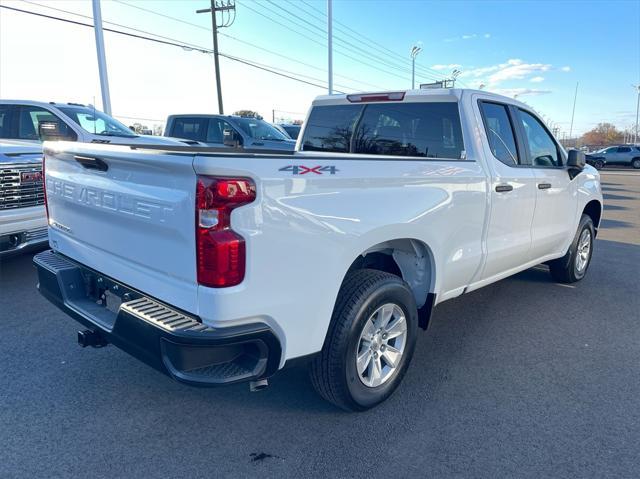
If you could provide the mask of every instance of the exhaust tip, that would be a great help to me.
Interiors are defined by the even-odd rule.
[[[264,389],[268,387],[268,380],[266,379],[259,379],[261,380],[252,381],[249,383],[249,387],[251,392],[257,392]]]

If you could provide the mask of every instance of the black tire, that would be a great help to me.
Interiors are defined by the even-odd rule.
[[[600,169],[604,168],[605,164],[603,160],[595,160],[594,163],[594,167],[598,170],[602,170]]]
[[[410,363],[413,354],[418,327],[418,317],[415,299],[408,285],[399,277],[389,273],[370,269],[361,269],[348,274],[341,287],[322,351],[312,361],[310,371],[311,380],[317,392],[326,400],[347,411],[361,411],[374,407],[388,398],[399,385]],[[392,303],[400,307],[406,320],[406,336],[403,354],[396,368],[387,381],[376,387],[367,387],[358,374],[356,366],[360,335],[369,319],[381,306],[388,303]]]
[[[583,213],[575,236],[570,246],[568,251],[564,257],[549,262],[550,272],[554,280],[563,283],[572,283],[582,280],[586,274],[590,264],[593,252],[595,235],[595,231],[592,219],[587,215]],[[581,270],[578,265],[578,255],[579,241],[586,229],[590,237],[590,245],[586,264]]]
[[[631,166],[635,169],[640,169],[640,158],[634,158],[631,163]]]

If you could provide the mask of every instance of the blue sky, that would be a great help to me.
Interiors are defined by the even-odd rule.
[[[422,42],[423,50],[418,58],[417,83],[449,75],[453,67],[461,70],[460,85],[487,89],[512,96],[528,103],[568,134],[575,85],[579,85],[574,132],[584,132],[603,120],[625,128],[635,123],[636,94],[630,85],[640,83],[640,1],[497,1],[397,1],[334,0],[334,68],[336,89],[347,91],[409,88],[411,80],[409,50],[413,43]],[[0,97],[23,98],[101,103],[92,29],[0,9]],[[105,37],[114,114],[130,124],[133,117],[150,119],[147,124],[162,122],[170,113],[216,112],[212,57],[204,54],[106,32]],[[220,51],[314,83],[326,84],[325,0],[238,0],[235,24],[221,30]],[[269,119],[274,108],[278,117],[302,118],[314,96],[325,93],[325,88],[307,85],[223,58],[221,64],[226,113],[241,108],[256,109]],[[207,6],[207,1],[127,0],[102,2],[103,19],[123,26],[104,25],[121,30],[131,27],[203,47],[211,47],[210,17],[194,11]],[[22,1],[0,0],[0,4],[89,23],[90,19],[46,8],[52,7],[91,17],[91,4],[87,1]],[[192,23],[188,24],[161,16],[157,13]],[[156,12],[151,14],[132,5]]]

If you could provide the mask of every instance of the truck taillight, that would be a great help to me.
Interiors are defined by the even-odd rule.
[[[197,260],[197,276],[199,284],[208,287],[225,287],[237,285],[244,279],[246,262],[246,252],[244,238],[231,229],[230,220],[232,209],[253,202],[256,197],[256,187],[252,180],[245,178],[235,178],[204,176],[198,176],[196,191],[196,238]]]
[[[45,157],[43,154],[42,163],[42,182],[45,208],[47,220],[47,225],[49,222],[49,216],[48,203],[46,187]]]

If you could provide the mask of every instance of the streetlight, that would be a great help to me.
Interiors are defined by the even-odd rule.
[[[451,74],[452,81],[453,85],[452,85],[454,89],[455,87],[455,83],[458,76],[462,73],[460,70],[456,69],[454,69]]]
[[[410,53],[412,60],[412,89],[416,88],[415,87],[415,61],[416,57],[422,50],[421,42],[419,42],[411,48]]]

